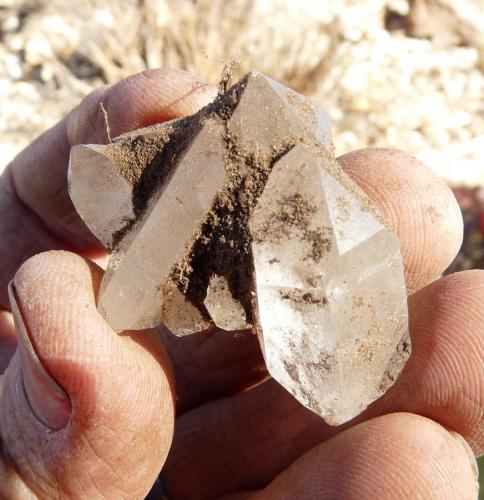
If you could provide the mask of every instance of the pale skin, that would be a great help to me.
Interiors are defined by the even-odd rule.
[[[95,299],[103,270],[88,259],[106,255],[76,215],[67,193],[66,172],[70,145],[106,142],[106,130],[100,102],[106,107],[112,136],[147,125],[193,113],[212,99],[215,90],[184,71],[152,70],[92,93],[67,117],[24,150],[8,167],[0,179],[0,371],[4,372],[0,379],[0,498],[144,498],[162,468],[167,491],[173,499],[208,499],[222,497],[245,499],[381,498],[470,499],[477,497],[475,455],[482,454],[484,439],[482,420],[482,330],[484,322],[484,271],[471,271],[439,278],[458,250],[462,236],[462,218],[450,190],[418,160],[398,151],[367,149],[343,155],[338,161],[380,208],[400,237],[407,281],[413,354],[395,387],[355,420],[341,427],[331,427],[303,408],[266,374],[257,340],[250,332],[197,334],[179,341],[163,330],[116,335],[96,312]],[[15,330],[6,288],[11,279],[26,330],[40,363],[61,389],[57,398],[30,356],[20,331]]]

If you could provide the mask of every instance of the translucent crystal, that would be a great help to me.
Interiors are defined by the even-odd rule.
[[[173,282],[168,282],[163,288],[163,292],[162,315],[161,320],[169,330],[179,336],[188,335],[200,331],[208,329],[213,323],[205,316],[191,303]]]
[[[210,280],[207,290],[207,294],[204,303],[211,318],[216,326],[222,329],[232,331],[246,329],[250,327],[246,319],[246,314],[241,304],[231,293],[228,282],[223,276],[213,275]]]
[[[169,282],[171,268],[210,208],[216,193],[223,185],[225,177],[220,124],[207,120],[193,141],[185,151],[177,166],[166,179],[161,189],[153,194],[144,212],[131,226],[112,253],[109,265],[101,285],[98,308],[113,328],[120,331],[148,328],[160,324],[172,308],[165,308],[163,312],[163,295],[164,285]],[[85,164],[70,161],[71,193],[85,189],[82,173]],[[84,218],[91,229],[104,221],[104,213],[101,209],[92,219]],[[87,213],[74,195],[73,200],[80,214]],[[194,331],[199,330],[198,321],[190,307],[189,315],[194,321]],[[90,186],[92,191],[97,178],[93,176]],[[104,161],[98,163],[101,172],[105,165]],[[185,334],[185,328],[182,328],[181,334]]]
[[[72,149],[70,157],[69,180],[70,194],[78,212],[87,223],[90,229],[99,240],[107,247],[113,246],[113,235],[124,226],[126,221],[134,217],[132,202],[132,187],[112,161],[109,154],[109,148],[98,145],[81,145]],[[75,189],[70,188],[75,185]]]
[[[325,418],[328,423],[337,424],[351,419],[385,391],[392,382],[390,372],[401,369],[406,355],[390,360],[407,329],[407,312],[403,272],[398,239],[369,210],[365,199],[345,189],[303,145],[297,145],[275,165],[251,220],[259,318],[259,332],[269,373],[301,402]]]
[[[337,164],[333,156],[328,115],[320,105],[261,74],[251,73],[195,116],[126,134],[107,146],[89,145],[72,148],[70,170],[70,192],[76,208],[96,236],[111,250],[111,259],[101,287],[98,308],[115,330],[140,329],[164,323],[175,335],[186,335],[215,326],[225,330],[252,328],[258,334],[269,373],[303,404],[330,422],[337,425],[354,417],[392,385],[409,355],[406,294],[399,243],[369,199]]]

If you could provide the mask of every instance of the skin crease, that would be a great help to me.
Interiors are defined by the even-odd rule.
[[[213,498],[224,495],[238,498],[476,498],[476,469],[469,443],[477,454],[482,451],[482,392],[479,375],[483,357],[479,338],[484,318],[481,306],[484,287],[483,272],[463,273],[435,281],[455,255],[462,237],[462,219],[450,190],[414,158],[396,151],[372,149],[353,152],[338,160],[382,210],[401,240],[408,290],[417,293],[410,298],[411,322],[414,354],[396,386],[355,421],[333,429],[303,408],[271,380],[259,383],[266,375],[256,339],[248,332],[230,334],[213,331],[204,338],[194,336],[176,340],[165,332],[130,332],[117,336],[96,312],[95,297],[103,271],[80,256],[102,256],[103,251],[78,218],[68,197],[65,178],[70,145],[106,141],[106,131],[99,101],[107,108],[112,135],[191,113],[211,100],[215,91],[186,72],[154,69],[92,93],[65,119],[23,151],[0,178],[0,263],[0,363],[11,362],[0,379],[0,437],[3,445],[0,463],[0,496],[11,498],[99,498],[144,498],[162,467],[174,438],[163,475],[172,498]],[[68,412],[60,428],[52,429],[44,422],[49,398],[39,382],[43,372],[21,348],[10,358],[15,339],[5,287],[13,277],[18,299],[33,347],[43,368],[65,393]],[[174,403],[180,414],[173,439]],[[51,252],[31,256],[53,249],[75,252]]]

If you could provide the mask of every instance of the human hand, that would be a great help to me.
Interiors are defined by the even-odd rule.
[[[212,90],[185,72],[160,70],[147,72],[91,94],[64,120],[35,141],[10,164],[0,179],[0,309],[0,374],[10,364],[0,379],[0,498],[144,498],[163,465],[173,437],[174,413],[174,388],[171,364],[156,331],[114,333],[96,311],[95,298],[102,275],[100,268],[74,253],[52,252],[37,255],[19,267],[28,257],[49,250],[70,250],[86,257],[103,257],[104,251],[76,214],[67,192],[67,168],[70,146],[81,143],[98,143],[106,140],[106,130],[100,103],[107,109],[113,135],[155,123],[193,113],[213,98]],[[18,310],[15,335],[6,286],[15,275],[11,289],[13,311]]]
[[[173,448],[163,472],[165,485],[173,498],[213,498],[224,495],[261,498],[377,497],[472,498],[475,494],[475,479],[467,447],[449,431],[462,435],[477,452],[482,451],[482,396],[479,377],[483,354],[478,341],[483,318],[479,302],[484,289],[484,273],[476,271],[445,278],[422,289],[410,299],[413,355],[396,386],[353,422],[332,428],[301,406],[271,379],[241,393],[267,376],[256,338],[248,331],[234,335],[218,331],[176,339],[161,328],[161,337],[171,359],[177,381],[176,403],[179,415]],[[173,386],[170,362],[155,331],[115,335],[95,311],[95,294],[103,271],[78,256],[65,253],[47,253],[31,259],[16,273],[13,290],[40,365],[28,355],[29,347],[18,330],[19,348],[0,382],[0,434],[4,449],[0,471],[0,493],[10,498],[27,496],[143,497],[163,464],[171,443],[173,424]],[[107,140],[99,101],[106,107],[113,135],[192,112],[209,100],[213,91],[182,72],[154,71],[94,93],[63,122],[49,131],[17,157],[0,180],[0,204],[2,229],[0,283],[2,292],[24,259],[48,249],[68,249],[88,258],[103,252],[75,214],[66,191],[66,169],[70,145]],[[459,247],[462,228],[461,216],[449,190],[417,161],[399,152],[367,150],[343,156],[339,161],[383,210],[401,238],[409,292],[416,291],[437,277],[447,267]],[[0,353],[8,359],[15,343],[7,296],[1,295]]]

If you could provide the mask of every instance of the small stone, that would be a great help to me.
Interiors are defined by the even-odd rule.
[[[215,325],[221,329],[231,331],[247,329],[252,325],[247,323],[246,314],[240,302],[232,296],[227,280],[224,276],[213,275],[210,279],[209,285],[207,289],[207,294],[204,303],[211,318]]]
[[[194,116],[126,134],[107,146],[77,146],[71,152],[70,191],[74,204],[90,228],[111,251],[111,259],[100,289],[98,309],[115,330],[142,329],[163,323],[176,335],[188,335],[214,326],[230,331],[252,328],[259,338],[269,373],[304,405],[319,414],[330,424],[340,424],[356,416],[393,384],[410,354],[406,293],[399,241],[368,198],[334,160],[328,115],[318,104],[261,74],[251,73]]]
[[[183,336],[209,329],[213,324],[209,318],[208,314],[204,314],[188,300],[185,296],[179,289],[175,283],[169,282],[163,288],[163,304],[161,320],[170,331],[178,336]]]

